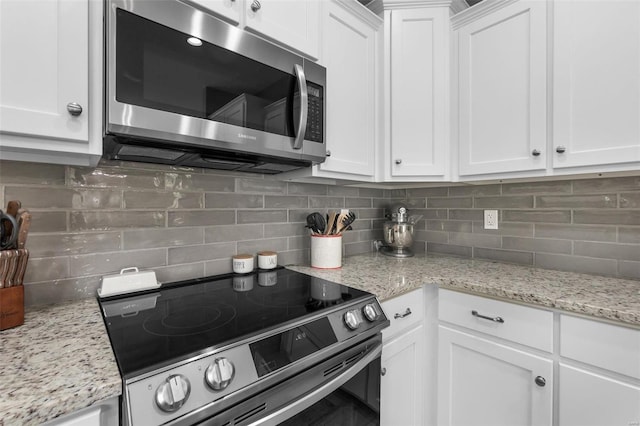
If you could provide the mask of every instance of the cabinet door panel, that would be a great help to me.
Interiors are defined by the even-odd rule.
[[[30,136],[41,136],[87,142],[88,138],[88,50],[88,27],[89,17],[87,0],[70,0],[66,1],[0,1],[0,132]],[[85,111],[80,116],[72,116],[67,110],[67,104],[73,102],[80,104]]]
[[[554,149],[561,146],[567,150],[561,154],[554,152],[553,165],[556,168],[640,161],[640,2],[608,0],[595,2],[583,1],[559,1],[554,3],[554,54],[553,63],[554,91],[553,95],[554,123],[553,135]]]
[[[559,389],[559,426],[572,426],[635,425],[640,423],[640,387],[628,384],[600,375],[565,365],[560,362]]]
[[[391,119],[391,159],[391,177],[441,175],[445,173],[446,148],[448,135],[447,126],[447,106],[446,97],[448,93],[446,73],[448,69],[447,58],[447,29],[448,16],[441,10],[418,9],[414,10],[393,10],[391,16],[391,97],[390,101]]]
[[[337,4],[330,2],[329,7],[329,15],[325,25],[324,40],[324,57],[326,61],[328,90],[326,104],[327,124],[327,149],[331,152],[331,156],[319,166],[322,171],[339,172],[370,177],[374,175],[375,133],[375,105],[376,39],[376,32],[368,25],[364,23]]]
[[[423,425],[423,407],[424,383],[425,379],[423,366],[424,360],[424,328],[419,326],[384,344],[382,358],[382,368],[386,371],[381,380],[381,426],[410,425]]]
[[[247,0],[245,4],[246,20],[246,27],[265,36],[291,47],[316,59],[318,58],[319,46],[319,31],[321,12],[321,0],[299,0],[295,1],[279,0],[259,0],[260,7],[255,12],[252,8],[253,0]]]
[[[438,409],[439,425],[459,426],[470,425],[505,426],[528,425],[550,425],[552,420],[553,364],[551,360],[540,357],[464,333],[440,326],[439,331],[439,352]],[[538,386],[535,382],[537,375],[547,380],[545,386]]]
[[[461,28],[458,35],[459,45],[459,136],[460,144],[459,157],[460,175],[466,175],[546,169],[546,7],[544,2],[532,2],[524,1],[510,5]],[[534,150],[541,152],[538,156],[533,155]]]

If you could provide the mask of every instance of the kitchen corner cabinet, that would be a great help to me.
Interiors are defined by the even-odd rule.
[[[456,16],[453,21],[458,81],[458,118],[457,127],[459,158],[459,173],[461,177],[499,173],[535,171],[540,175],[545,172],[547,165],[547,132],[546,128],[547,100],[547,20],[546,1],[508,1],[496,4],[488,4],[478,12],[470,9]]]
[[[0,1],[0,158],[5,159],[70,164],[95,165],[101,156],[102,145],[101,122],[101,96],[91,97],[93,93],[99,94],[102,89],[102,27],[102,4],[85,0],[32,1]]]
[[[640,423],[640,330],[560,314],[560,347],[559,380],[559,426],[635,425]]]
[[[450,36],[449,9],[440,2],[429,7],[415,8],[404,8],[385,10],[385,92],[386,122],[383,168],[385,181],[405,181],[444,180],[448,173],[449,117],[449,43]]]
[[[552,350],[553,313],[517,305],[445,290],[440,290],[439,299],[438,413],[438,425],[446,426],[474,424],[498,426],[526,425],[551,425],[553,414],[553,361],[547,352]]]
[[[381,426],[411,425],[420,425],[425,424],[425,383],[427,379],[425,372],[425,352],[424,305],[423,290],[419,289],[398,297],[389,300],[382,303],[382,308],[391,322],[390,326],[383,331],[383,347],[381,363],[381,398],[380,402],[381,416]]]
[[[635,168],[640,160],[640,63],[640,2],[614,0],[590,2],[565,0],[553,2],[553,153],[553,167],[555,171],[583,166],[601,166],[597,171],[609,171],[604,166],[619,165],[612,170],[618,170],[622,167]]]

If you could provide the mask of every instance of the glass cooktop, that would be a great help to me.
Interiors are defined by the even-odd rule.
[[[164,285],[160,290],[132,296],[123,296],[100,301],[106,325],[121,373],[125,377],[151,370],[252,336],[325,310],[330,311],[332,307],[345,302],[371,296],[369,293],[296,272],[281,268],[244,275],[232,274],[205,278]]]

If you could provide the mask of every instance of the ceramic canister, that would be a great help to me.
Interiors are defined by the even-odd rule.
[[[249,254],[240,254],[232,256],[232,265],[234,273],[249,273],[253,271],[254,267],[254,256]]]
[[[258,253],[258,268],[263,270],[274,269],[277,265],[277,253],[273,251],[262,251]]]
[[[328,269],[335,269],[341,267],[342,259],[342,235],[315,235],[311,235],[311,266],[315,268]]]

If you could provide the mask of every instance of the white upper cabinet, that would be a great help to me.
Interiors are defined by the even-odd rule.
[[[538,170],[546,170],[547,144],[546,117],[547,88],[546,1],[518,1],[486,14],[470,16],[453,26],[457,29],[458,101],[459,175],[463,176]]]
[[[2,159],[41,161],[74,164],[95,164],[100,157],[102,144],[101,133],[90,141],[90,124],[95,118],[98,128],[101,121],[100,104],[97,109],[90,105],[90,83],[102,87],[101,82],[90,81],[90,63],[95,60],[91,69],[101,73],[101,29],[96,28],[95,37],[90,37],[89,29],[90,15],[101,14],[100,5],[91,5],[88,0],[63,0],[57,1],[0,1],[0,153]]]
[[[245,23],[246,28],[286,45],[315,59],[319,58],[320,42],[320,28],[322,16],[321,0],[246,0],[244,5],[246,19]]]
[[[35,2],[3,1],[0,5],[0,128],[1,132],[42,137],[49,137],[86,142],[88,137],[88,121],[86,111],[73,115],[88,107],[88,1],[43,1]]]
[[[386,34],[386,79],[385,102],[387,107],[385,152],[383,169],[385,181],[443,180],[448,172],[449,114],[449,6],[385,10]]]
[[[576,1],[562,0],[553,2],[553,167],[557,169],[583,166],[604,165],[636,162],[640,161],[640,1]]]
[[[342,174],[333,176],[366,180],[372,180],[375,173],[375,157],[376,143],[380,136],[377,117],[380,106],[378,84],[380,80],[381,62],[381,21],[371,14],[368,20],[364,20],[345,7],[346,2],[338,2],[330,1],[328,5],[328,11],[324,25],[323,56],[327,72],[326,118],[326,139],[328,154],[326,161],[318,166],[321,175]],[[364,13],[370,13],[355,4]]]

